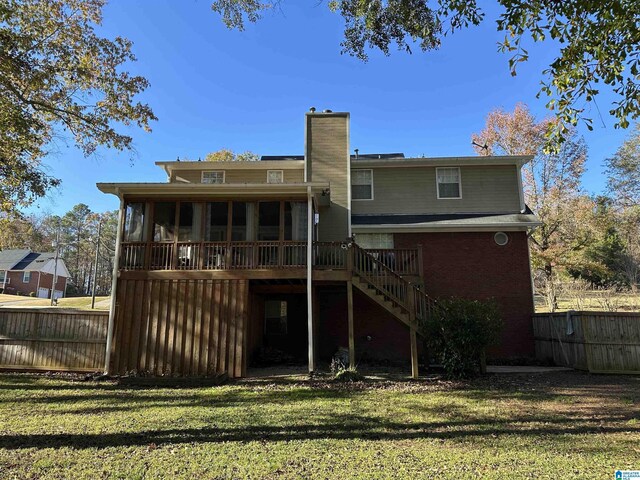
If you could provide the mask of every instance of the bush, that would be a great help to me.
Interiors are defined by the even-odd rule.
[[[459,298],[439,300],[437,307],[433,309],[432,314],[421,327],[426,337],[427,344],[431,352],[436,355],[441,362],[448,378],[466,378],[476,375],[479,371],[486,348],[498,340],[503,324],[497,303],[493,300],[487,301],[468,300]]]
[[[36,293],[32,291],[32,292],[29,293],[30,298],[31,297],[35,297],[36,295]]]
[[[347,367],[349,368],[342,368],[338,369],[334,376],[334,381],[339,382],[344,382],[346,383],[364,381],[364,376],[358,372],[356,368]]]

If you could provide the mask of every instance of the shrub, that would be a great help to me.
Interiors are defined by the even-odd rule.
[[[358,382],[364,380],[364,376],[358,372],[356,368],[339,368],[333,377],[336,382]]]
[[[32,291],[32,292],[29,293],[30,298],[31,297],[35,297],[36,295],[36,293]]]
[[[437,307],[433,309],[431,316],[421,326],[429,349],[441,361],[446,373],[449,378],[467,378],[479,373],[481,360],[487,347],[497,341],[503,325],[502,320],[497,303],[493,300],[487,301],[468,300],[459,298],[439,300]]]

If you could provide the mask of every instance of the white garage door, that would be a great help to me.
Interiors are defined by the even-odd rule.
[[[49,289],[45,288],[39,288],[38,291],[38,298],[49,298]]]

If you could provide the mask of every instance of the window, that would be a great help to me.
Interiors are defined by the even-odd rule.
[[[203,171],[201,178],[202,183],[211,184],[220,184],[224,183],[225,177],[225,171]]]
[[[373,200],[373,175],[372,170],[368,169],[369,170],[351,170],[351,180],[352,200]]]
[[[205,229],[205,241],[212,242],[219,242],[227,240],[228,212],[228,202],[212,202],[207,204],[206,208]]]
[[[287,312],[287,301],[276,301],[270,300],[265,302],[265,334],[269,336],[272,335],[286,335],[288,331]]]
[[[200,229],[202,212],[200,203],[184,202],[180,202],[178,232],[178,241],[198,241],[200,238]]]
[[[280,239],[279,231],[280,229],[280,202],[259,202],[258,229],[258,241],[276,241]]]
[[[303,241],[307,241],[307,209],[308,207],[306,202],[294,202],[284,201],[284,240]]]
[[[367,249],[394,249],[394,238],[392,233],[362,233],[356,235],[355,239],[357,244],[362,248]]]
[[[156,202],[154,206],[153,219],[153,241],[173,241],[175,232],[176,210],[176,202]]]
[[[24,272],[23,273],[23,283],[29,283],[31,280],[31,273],[30,271],[26,271]]]
[[[3,283],[4,285],[6,278],[6,271],[2,270],[0,272],[0,283]]]
[[[143,231],[145,208],[145,204],[141,202],[127,203],[125,210],[124,239],[125,242],[136,242],[143,241]]]
[[[460,170],[458,167],[447,167],[445,168],[436,168],[437,188],[437,199],[461,199]]]
[[[268,170],[267,173],[267,183],[274,184],[284,183],[283,182],[283,170]]]

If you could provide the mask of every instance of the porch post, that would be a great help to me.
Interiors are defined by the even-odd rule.
[[[114,262],[112,276],[111,295],[106,344],[105,359],[104,373],[108,374],[110,365],[112,341],[114,327],[115,317],[118,271],[119,273],[119,263],[121,248],[122,235],[124,220],[124,201],[123,197],[119,195],[120,199],[120,203],[116,242],[114,256]]]
[[[315,359],[314,330],[313,307],[313,280],[312,276],[313,270],[312,268],[313,264],[313,209],[311,188],[309,185],[307,188],[307,269],[307,305],[308,327],[308,365],[309,373],[313,373],[316,369]]]
[[[347,283],[347,290],[348,312],[348,337],[349,359],[349,366],[351,369],[355,369],[355,351],[354,328],[353,303],[353,287],[352,282],[350,279]]]
[[[417,379],[419,375],[418,368],[417,334],[416,333],[417,323],[415,311],[416,307],[415,291],[411,283],[408,287],[408,302],[410,325],[410,338],[411,360],[412,378]]]

